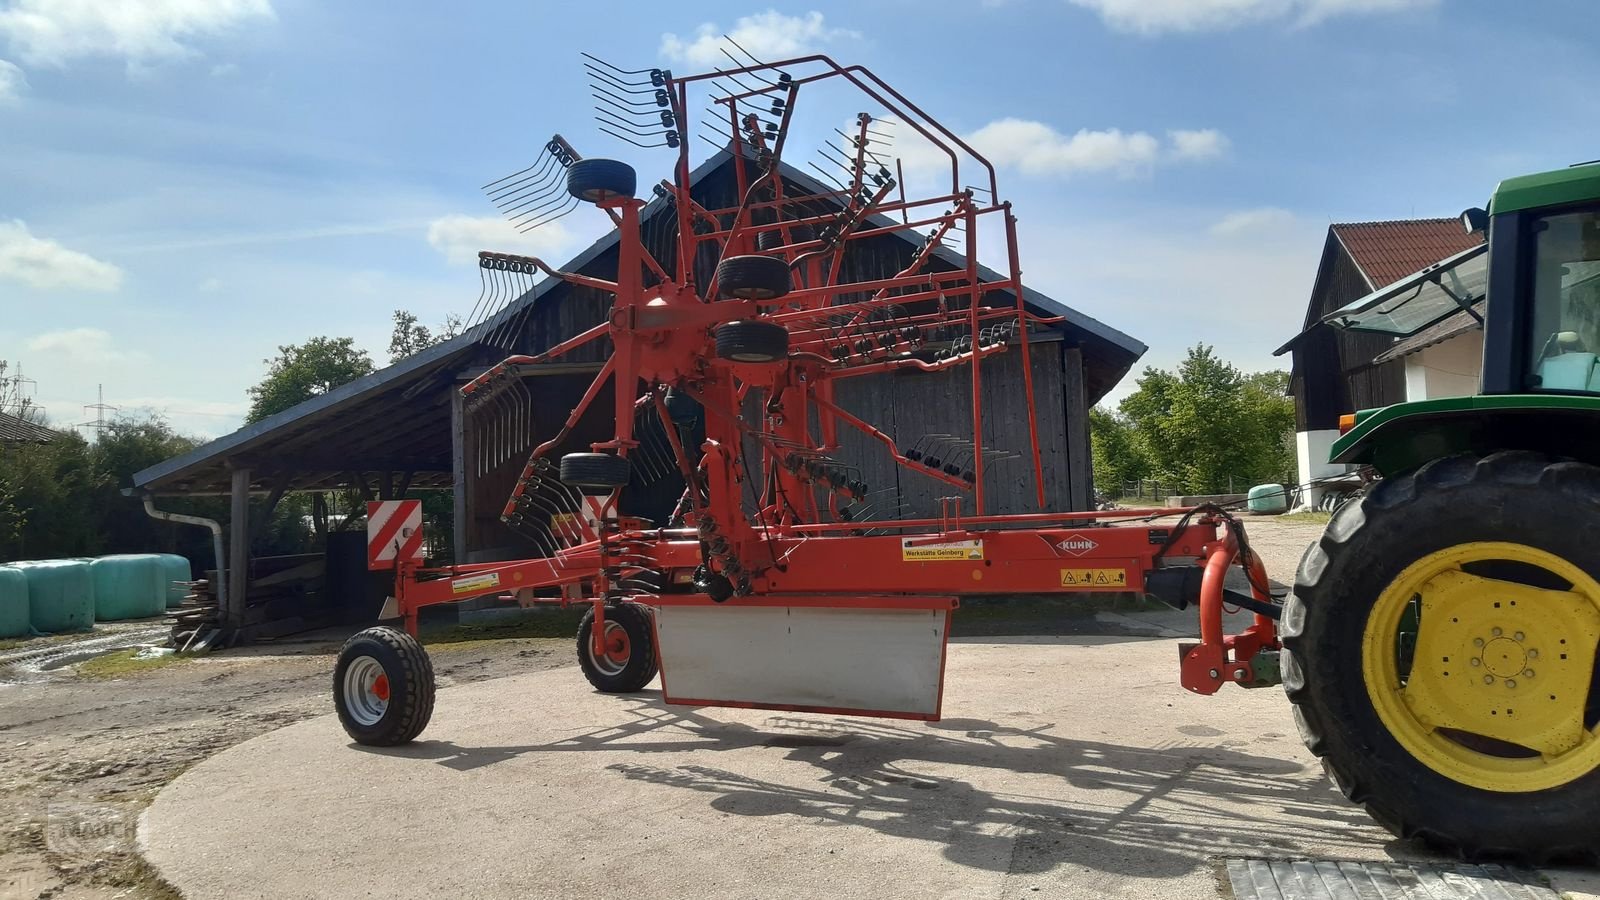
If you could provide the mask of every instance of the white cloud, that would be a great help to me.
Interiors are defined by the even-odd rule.
[[[1006,118],[988,124],[965,136],[967,142],[997,166],[1014,168],[1028,175],[1066,175],[1107,172],[1126,177],[1146,173],[1160,163],[1203,161],[1223,155],[1229,146],[1228,138],[1215,129],[1169,131],[1165,141],[1145,131],[1125,131],[1115,128],[1099,130],[1080,129],[1069,136],[1040,121]],[[893,127],[896,137],[889,153],[900,158],[907,169],[923,176],[949,168],[948,157],[909,128]]]
[[[111,333],[101,329],[84,327],[43,333],[30,339],[26,346],[29,351],[51,355],[58,361],[89,364],[100,364],[127,361],[142,358],[143,354],[136,351],[128,351],[115,348]]]
[[[1265,233],[1277,230],[1295,223],[1295,217],[1291,212],[1277,207],[1263,207],[1228,213],[1208,228],[1209,233],[1218,237],[1231,237],[1236,235]]]
[[[55,241],[34,236],[23,221],[13,220],[9,222],[0,221],[0,279],[12,279],[42,290],[62,289],[113,291],[120,287],[123,273],[118,267],[65,247]]]
[[[1436,6],[1441,0],[1067,0],[1072,4],[1094,11],[1113,30],[1149,35],[1171,32],[1194,32],[1224,30],[1260,22],[1288,20],[1299,26],[1313,25],[1337,16],[1396,12]]]
[[[861,37],[855,30],[827,27],[822,13],[813,11],[797,16],[789,16],[774,10],[739,18],[733,28],[726,31],[709,22],[699,26],[692,37],[685,38],[673,33],[662,34],[660,54],[671,61],[699,66],[729,68],[734,63],[721,52],[724,48],[736,58],[745,59],[738,48],[724,41],[724,34],[750,54],[764,62],[772,62],[813,53],[832,42]]]
[[[15,103],[27,86],[27,81],[23,72],[18,66],[6,60],[0,59],[0,106]]]
[[[256,20],[269,19],[275,16],[270,0],[17,0],[0,11],[0,34],[25,62],[59,66],[77,59],[93,57],[114,57],[136,64],[195,55],[192,40],[216,35]]]
[[[475,262],[480,251],[486,250],[536,256],[561,254],[571,246],[571,237],[560,222],[551,222],[521,234],[505,220],[497,217],[476,217],[454,214],[435,219],[428,227],[427,241],[451,263],[462,264]],[[563,263],[563,259],[545,260],[554,266]]]
[[[1216,129],[1186,130],[1169,130],[1168,135],[1171,146],[1171,154],[1174,158],[1182,160],[1201,161],[1213,159],[1226,155],[1231,143],[1228,138]]]

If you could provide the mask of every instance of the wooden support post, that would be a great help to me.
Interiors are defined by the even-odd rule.
[[[1093,479],[1089,421],[1082,352],[1079,348],[1064,346],[1062,352],[1062,385],[1066,430],[1068,473],[1070,480],[1067,501],[1071,510],[1088,510],[1093,508]]]
[[[243,622],[247,599],[250,555],[250,522],[249,511],[251,472],[248,467],[232,469],[231,477],[231,512],[229,537],[228,584],[228,609],[223,611],[224,627],[230,630],[239,627]]]
[[[465,563],[467,559],[467,538],[469,523],[468,501],[471,488],[468,472],[469,468],[464,399],[459,390],[452,388],[451,393],[452,482],[453,500],[453,559],[458,564]]]

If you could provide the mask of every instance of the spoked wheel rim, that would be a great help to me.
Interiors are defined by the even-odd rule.
[[[1471,542],[1436,551],[1409,565],[1380,595],[1369,617],[1362,644],[1363,673],[1368,693],[1383,725],[1410,754],[1437,773],[1466,785],[1497,792],[1532,792],[1561,786],[1600,768],[1600,744],[1593,684],[1600,630],[1600,583],[1566,559],[1542,549],[1510,542]]]
[[[373,726],[381,720],[388,709],[391,690],[387,674],[378,660],[369,656],[361,656],[354,659],[346,669],[343,682],[346,711],[352,720],[363,726]]]
[[[631,641],[625,628],[617,622],[607,621],[604,627],[604,652],[596,656],[591,645],[588,650],[591,661],[599,672],[608,677],[618,676],[625,670],[631,656]]]

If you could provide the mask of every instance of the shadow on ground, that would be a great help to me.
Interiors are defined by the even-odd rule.
[[[1287,856],[1307,846],[1347,842],[1352,827],[1371,828],[1366,815],[1346,802],[1320,774],[1301,763],[1255,755],[1238,748],[1182,739],[1146,749],[1052,735],[1055,723],[1022,729],[975,718],[905,726],[871,720],[803,718],[776,714],[758,726],[718,721],[662,702],[656,692],[628,698],[628,722],[536,746],[466,747],[445,741],[425,741],[399,748],[361,750],[400,757],[430,759],[453,769],[470,770],[529,754],[615,752],[631,761],[605,766],[618,777],[706,794],[713,809],[734,816],[791,816],[810,825],[854,825],[899,838],[938,843],[952,863],[1022,875],[1073,864],[1118,875],[1173,877],[1193,872],[1217,856]],[[652,752],[721,752],[764,747],[788,763],[810,768],[789,784],[758,778],[708,764],[654,765],[633,761]],[[963,779],[921,773],[992,769],[988,784],[1018,783],[1016,792],[982,789]],[[1205,726],[1187,726],[1180,733],[1205,737],[1222,733]],[[1029,793],[1042,787],[1052,796]]]

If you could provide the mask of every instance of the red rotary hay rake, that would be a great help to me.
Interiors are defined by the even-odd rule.
[[[414,635],[419,608],[485,595],[513,593],[525,603],[588,604],[577,647],[584,673],[603,692],[636,692],[660,672],[667,702],[938,719],[950,616],[962,596],[1119,590],[1154,594],[1180,606],[1198,601],[1202,640],[1183,649],[1180,681],[1189,690],[1208,695],[1230,682],[1252,687],[1277,682],[1276,607],[1239,523],[1221,509],[1047,511],[1030,365],[1021,366],[1031,442],[1028,466],[1040,511],[1002,516],[986,513],[986,468],[1005,455],[983,442],[985,360],[1002,352],[1028,354],[1031,329],[1054,323],[1024,307],[1012,205],[1001,201],[993,165],[867,69],[811,56],[679,78],[666,70],[625,71],[591,60],[603,130],[631,143],[676,150],[676,178],[653,187],[676,221],[675,255],[657,259],[642,238],[634,170],[615,160],[583,159],[558,136],[541,164],[489,186],[490,194],[520,226],[533,227],[587,202],[611,218],[620,235],[616,281],[556,270],[535,258],[485,252],[480,266],[497,276],[551,276],[613,297],[606,321],[535,355],[512,355],[462,389],[474,414],[491,415],[521,388],[521,372],[606,340],[611,354],[560,430],[534,447],[502,517],[547,552],[538,558],[427,569],[405,549],[401,516],[377,508],[371,518],[375,566],[396,572],[392,611]],[[338,709],[349,732],[361,743],[394,745],[417,736],[433,707],[433,675],[420,645],[397,629],[372,629],[346,645],[335,680]],[[902,442],[839,405],[840,381],[894,371],[969,373],[971,432]],[[881,114],[862,114],[829,152],[821,190],[804,191],[779,173],[801,93],[848,86]],[[862,520],[870,486],[837,456],[845,430],[858,430],[900,466],[949,490],[936,516]],[[690,93],[709,89],[738,185],[736,205],[706,209],[690,195]],[[882,152],[885,118],[949,161],[949,179],[927,196],[908,195],[898,164]],[[670,521],[651,522],[622,513],[619,504],[640,467],[665,465],[686,485]],[[849,261],[860,241],[915,228],[927,234],[908,266],[885,277],[852,277]],[[551,458],[610,385],[615,434],[584,451]],[[985,281],[978,266],[980,231],[1003,244],[1006,273]],[[1236,636],[1223,632],[1224,602],[1254,610],[1255,623]],[[958,238],[964,265],[934,266],[937,249]],[[1223,581],[1235,563],[1249,575],[1250,595],[1228,591]],[[508,428],[531,444],[525,419],[513,412]]]

